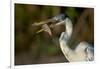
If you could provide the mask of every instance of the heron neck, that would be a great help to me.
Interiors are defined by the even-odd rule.
[[[65,25],[66,29],[66,33],[67,33],[69,39],[71,37],[72,31],[73,29],[71,20],[67,18],[65,22],[66,22]]]

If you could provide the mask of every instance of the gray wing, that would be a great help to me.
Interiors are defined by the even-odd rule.
[[[88,46],[90,47],[87,47],[85,51],[86,53],[87,62],[88,61],[93,61],[94,59],[94,48],[92,46]]]

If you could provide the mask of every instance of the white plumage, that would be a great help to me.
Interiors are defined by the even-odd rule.
[[[69,39],[71,36],[73,27],[72,24],[71,20],[68,18],[66,18],[66,19],[58,23],[59,24],[64,23],[66,27],[66,31],[61,33],[61,35],[59,39],[60,46],[63,53],[66,58],[69,62],[78,61],[93,61],[94,59],[94,48],[87,43],[88,42],[83,41],[78,44],[74,50],[72,50],[68,44]]]

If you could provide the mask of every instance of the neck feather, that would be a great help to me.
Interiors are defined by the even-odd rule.
[[[65,20],[66,24],[65,22],[66,30],[66,32],[69,38],[70,38],[70,35],[71,37],[73,27],[72,26],[72,21],[68,18],[66,18]]]

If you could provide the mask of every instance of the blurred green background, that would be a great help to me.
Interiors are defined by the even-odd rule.
[[[56,6],[42,5],[23,4],[15,4],[15,65],[33,64],[52,63],[67,62],[68,62],[65,58],[62,52],[61,52],[58,40],[59,40],[59,35],[61,34],[62,30],[60,29],[61,30],[55,29],[57,30],[53,29],[52,28],[53,32],[53,36],[51,38],[47,33],[43,31],[43,32],[37,34],[36,32],[41,29],[41,26],[37,27],[33,27],[32,24],[35,22],[39,22],[45,20],[54,16],[58,14],[63,13],[67,14],[72,20],[73,24],[73,26],[77,25],[78,20],[80,17],[80,16],[83,12],[83,11],[87,9],[88,8],[71,7]],[[93,36],[92,34],[91,37],[89,38],[89,42],[93,43]],[[74,38],[75,36],[73,37],[71,42],[73,42],[73,43],[69,43],[70,45],[74,43],[74,42],[73,41],[78,38]],[[91,25],[89,25],[89,27],[92,32],[93,35],[93,28],[93,26],[91,30]],[[89,37],[86,35],[88,35],[91,36],[89,34],[86,34],[85,35],[87,39]],[[82,39],[78,39],[79,42]],[[87,24],[86,26],[88,27]],[[93,9],[92,7],[91,9]],[[64,29],[63,27],[62,29]],[[87,27],[86,29],[88,29]],[[89,33],[91,34],[91,32]],[[80,36],[79,38],[81,38]],[[93,16],[92,17],[93,19]]]

